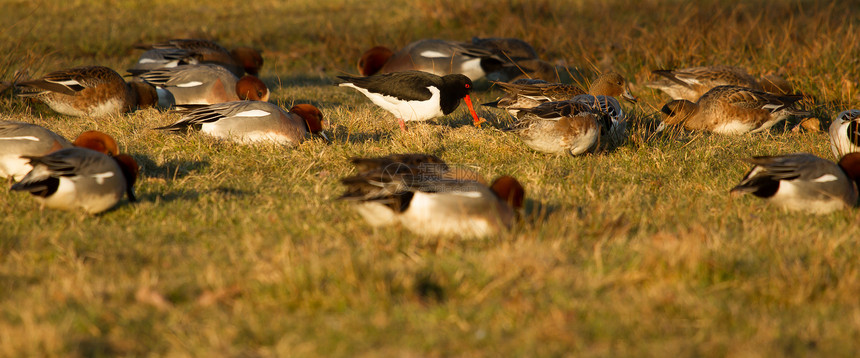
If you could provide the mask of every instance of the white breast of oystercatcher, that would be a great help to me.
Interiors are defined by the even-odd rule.
[[[404,121],[423,121],[449,114],[455,110],[458,106],[460,99],[464,99],[475,121],[475,125],[479,127],[480,121],[473,108],[468,94],[471,90],[472,84],[468,77],[461,74],[453,74],[440,77],[430,73],[418,71],[403,71],[363,77],[337,76],[345,81],[338,85],[355,88],[369,98],[373,103],[390,112],[397,118],[401,125],[401,129],[405,129]]]
[[[444,115],[440,103],[441,96],[439,88],[432,86],[425,87],[431,94],[430,98],[426,100],[410,100],[398,98],[396,95],[388,95],[381,93],[376,93],[364,88],[359,87],[351,83],[344,83],[340,86],[353,87],[367,97],[376,105],[390,112],[397,118],[406,121],[423,121],[442,116]]]

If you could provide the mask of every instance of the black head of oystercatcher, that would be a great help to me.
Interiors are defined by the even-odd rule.
[[[364,77],[337,76],[345,82],[338,85],[352,87],[367,96],[373,103],[390,112],[398,119],[402,130],[405,130],[405,121],[422,121],[450,114],[458,107],[460,99],[464,99],[474,119],[475,126],[480,127],[481,122],[473,108],[469,94],[472,88],[472,81],[464,75],[458,74],[439,76],[430,73],[418,71],[405,71]]]

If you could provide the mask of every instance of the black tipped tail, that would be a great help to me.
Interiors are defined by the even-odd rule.
[[[52,177],[48,177],[42,180],[36,180],[32,181],[24,179],[22,181],[11,186],[10,190],[15,191],[26,191],[35,196],[45,197],[49,196],[57,191],[59,184],[59,178]]]
[[[188,130],[191,126],[191,124],[185,121],[179,121],[166,126],[158,127],[153,128],[153,130],[163,130],[173,132],[184,131]]]

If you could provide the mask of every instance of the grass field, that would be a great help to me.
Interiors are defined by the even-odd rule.
[[[803,103],[825,127],[838,111],[858,106],[860,3],[815,1],[753,2],[603,1],[470,1],[448,0],[287,1],[261,0],[230,5],[204,1],[0,1],[0,79],[9,80],[18,71],[34,78],[54,69],[99,63],[122,71],[140,55],[130,44],[186,36],[215,38],[227,47],[251,45],[264,51],[263,77],[278,104],[313,103],[325,113],[331,145],[315,139],[296,148],[234,145],[199,135],[173,135],[149,129],[178,120],[177,114],[148,110],[102,119],[71,118],[9,96],[0,100],[0,117],[40,124],[71,138],[89,128],[108,132],[140,162],[143,174],[136,186],[140,201],[97,216],[44,209],[23,193],[0,191],[0,356],[617,356],[694,357],[855,356],[860,347],[860,211],[852,209],[819,217],[780,211],[755,198],[727,194],[748,168],[741,157],[804,151],[831,159],[826,132],[793,132],[794,121],[766,133],[736,137],[691,133],[651,134],[666,96],[645,87],[652,69],[714,64],[741,65],[756,75],[779,73],[810,98]],[[353,73],[360,52],[378,43],[399,47],[422,37],[468,40],[473,36],[520,37],[532,43],[544,58],[587,75],[611,68],[627,76],[640,103],[629,107],[633,130],[628,143],[614,151],[574,157],[555,157],[532,152],[517,138],[503,131],[507,118],[502,111],[477,109],[491,124],[476,130],[464,108],[434,123],[411,124],[409,132],[401,134],[393,118],[356,92],[333,86],[336,74]],[[333,200],[343,191],[338,179],[351,173],[348,157],[382,155],[398,152],[427,152],[491,178],[505,173],[519,178],[527,192],[527,215],[512,233],[485,239],[422,238],[396,228],[372,230],[347,204]],[[495,100],[498,90],[474,93],[476,103]]]

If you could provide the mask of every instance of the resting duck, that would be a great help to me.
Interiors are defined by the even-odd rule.
[[[792,89],[790,84],[781,77],[773,75],[766,76],[759,80],[750,75],[742,68],[727,66],[704,66],[670,70],[653,70],[654,74],[663,77],[655,81],[647,84],[645,86],[661,90],[676,100],[684,99],[693,102],[714,87],[726,85],[745,87],[780,95],[790,94]]]
[[[115,71],[109,68],[101,66],[84,66],[52,72],[39,79],[16,83],[19,97],[33,98],[43,102],[55,111],[66,115],[82,117],[99,117],[122,113],[126,113],[136,109],[154,106],[157,102],[157,93],[153,86],[142,83],[126,83],[122,77]]]
[[[426,39],[410,43],[396,53],[388,48],[381,46],[373,47],[362,55],[358,63],[359,73],[364,76],[414,70],[426,72],[441,76],[452,74],[463,74],[473,81],[499,69],[505,61],[483,47],[461,42],[432,39]]]
[[[768,129],[777,123],[793,115],[803,115],[808,113],[794,109],[792,105],[802,99],[802,95],[776,95],[744,87],[734,86],[718,86],[710,90],[699,98],[696,103],[685,100],[675,100],[668,103],[662,108],[662,112],[668,116],[657,130],[661,130],[667,126],[681,125],[688,130],[702,130],[722,134],[735,135],[760,132]]]
[[[373,226],[400,224],[406,229],[420,235],[433,236],[483,237],[496,234],[511,227],[516,219],[516,210],[522,207],[524,190],[517,180],[509,176],[500,177],[489,187],[477,181],[449,176],[448,166],[437,157],[431,155],[414,154],[385,157],[380,160],[370,159],[380,165],[363,166],[369,170],[341,180],[348,190],[339,199],[357,202],[358,211]],[[358,167],[369,160],[362,158],[352,160]]]
[[[269,91],[265,84],[257,77],[248,74],[239,79],[225,68],[218,65],[203,64],[199,65],[184,65],[171,68],[158,69],[140,73],[139,78],[144,81],[156,87],[160,94],[159,99],[166,98],[172,98],[166,103],[178,106],[189,105],[204,105],[243,100],[268,101],[269,97]],[[170,94],[163,94],[164,90]]]
[[[246,73],[257,76],[263,64],[262,56],[258,50],[247,47],[238,47],[230,52],[215,42],[201,39],[172,39],[163,42],[151,44],[135,44],[135,48],[146,50],[140,57],[136,65],[129,71],[133,72],[175,67],[180,65],[213,64],[221,66],[227,69],[237,77],[241,77]]]
[[[534,107],[546,102],[570,100],[573,96],[588,94],[599,96],[621,97],[632,103],[636,103],[636,98],[630,93],[626,80],[619,74],[612,71],[599,75],[586,91],[576,85],[557,83],[550,83],[542,80],[526,79],[521,79],[512,83],[492,82],[503,89],[507,94],[496,102],[486,103],[482,105],[509,110],[507,111],[515,117],[520,109]]]
[[[10,190],[30,192],[45,207],[63,210],[81,210],[90,214],[96,214],[114,207],[122,198],[125,193],[131,202],[136,201],[133,188],[139,172],[139,168],[136,162],[130,155],[122,154],[112,156],[88,148],[74,147],[59,150],[44,156],[25,156],[33,169],[19,182],[12,186]]]
[[[750,193],[788,210],[801,211],[817,214],[823,214],[849,207],[853,207],[857,204],[858,194],[857,186],[860,182],[860,153],[851,153],[845,156],[837,163],[806,153],[796,153],[787,155],[754,157],[746,161],[754,165],[738,185],[731,190],[732,193]]]
[[[520,109],[518,119],[511,131],[517,135],[532,149],[543,153],[579,155],[596,148],[603,133],[608,133],[612,125],[611,118],[605,113],[590,105],[571,100],[566,101],[546,102],[536,107]]]
[[[60,135],[40,126],[26,123],[7,121],[0,121],[0,177],[18,181],[33,169],[26,157],[44,156],[61,149],[70,148],[74,146],[87,148],[113,156],[119,154],[117,144],[113,138],[104,133],[96,131],[87,131],[82,133],[72,143]]]
[[[179,111],[183,116],[179,121],[167,126],[156,128],[160,130],[177,131],[193,129],[212,136],[244,144],[249,144],[269,142],[293,146],[300,144],[309,136],[318,134],[328,141],[328,139],[322,131],[323,116],[319,109],[309,104],[300,104],[291,108],[289,112],[283,110],[277,105],[268,102],[252,101],[235,101],[209,105],[189,110]]]

